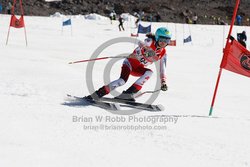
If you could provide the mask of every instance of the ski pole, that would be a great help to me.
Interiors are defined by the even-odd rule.
[[[105,57],[90,59],[81,60],[79,61],[69,62],[69,64],[73,64],[85,62],[94,61],[98,60],[102,60],[110,58],[127,58],[127,56],[117,56],[115,57]]]
[[[146,91],[139,94],[134,97],[137,98],[147,93],[155,93],[161,90],[162,89],[157,89],[159,90],[150,91]]]

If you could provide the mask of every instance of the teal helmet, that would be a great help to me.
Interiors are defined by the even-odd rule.
[[[156,41],[158,41],[160,37],[167,38],[171,39],[172,35],[170,31],[166,28],[164,27],[160,27],[162,28],[159,28],[156,30],[155,35]]]

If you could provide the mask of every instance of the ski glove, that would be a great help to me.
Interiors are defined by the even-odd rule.
[[[163,81],[161,85],[161,90],[163,91],[167,91],[168,89],[168,87],[165,81]]]

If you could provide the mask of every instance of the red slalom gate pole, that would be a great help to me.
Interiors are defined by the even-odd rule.
[[[230,38],[234,24],[236,16],[240,2],[240,0],[236,0],[235,8],[234,9],[233,16],[231,22],[229,31],[226,44],[226,49],[227,47],[227,46],[229,43]],[[214,93],[212,101],[209,112],[209,116],[212,116],[213,109],[216,96],[218,87],[219,86],[220,78],[222,73],[222,69],[220,66],[220,68],[217,79],[216,84],[214,91]],[[223,55],[223,59],[225,54],[225,52]]]

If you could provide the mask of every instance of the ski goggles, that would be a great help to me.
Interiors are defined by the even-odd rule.
[[[168,44],[170,44],[171,39],[169,38],[164,38],[160,37],[158,41],[158,42],[162,42]]]

